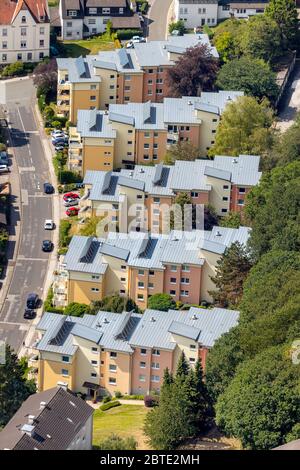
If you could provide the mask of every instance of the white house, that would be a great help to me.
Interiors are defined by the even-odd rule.
[[[28,62],[37,62],[49,55],[50,39],[50,21],[47,0],[1,0],[0,7],[0,64],[9,64],[17,61]]]

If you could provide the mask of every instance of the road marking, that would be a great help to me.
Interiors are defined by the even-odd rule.
[[[25,257],[25,255],[19,255],[18,258],[19,261],[41,261],[43,262],[48,261],[48,258],[33,258]]]
[[[27,206],[28,204],[28,191],[24,189],[21,189],[21,196],[22,204]]]
[[[19,173],[25,172],[29,172],[31,171],[35,172],[35,167],[33,166],[29,166],[27,167],[19,167]]]
[[[26,330],[29,329],[29,325],[27,326],[26,324],[18,322],[12,322],[4,321],[0,320],[0,324],[11,325],[20,326],[25,327]]]

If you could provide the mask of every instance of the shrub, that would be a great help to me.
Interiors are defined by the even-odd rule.
[[[103,404],[110,402],[112,400],[111,396],[108,395],[104,397],[103,400]]]
[[[106,411],[110,409],[121,405],[122,404],[118,401],[111,401],[107,403],[105,403],[102,405],[101,405],[99,409],[102,411]]]
[[[0,152],[5,151],[6,151],[7,147],[4,143],[1,142],[0,145]]]
[[[19,76],[23,74],[24,74],[24,64],[20,61],[10,64],[5,67],[4,68],[2,72],[2,76],[5,77]]]
[[[158,402],[159,400],[157,396],[152,396],[148,395],[144,397],[144,401],[145,407],[151,408],[158,405]]]
[[[65,308],[64,313],[66,315],[77,317],[81,317],[85,314],[90,314],[90,309],[89,305],[81,303],[73,302],[72,302]]]
[[[44,311],[49,312],[60,314],[64,313],[63,312],[63,309],[58,307],[54,307],[53,304],[53,299],[54,295],[52,287],[50,287],[46,298],[43,305]]]
[[[46,106],[46,96],[43,94],[41,94],[38,98],[38,106],[41,113],[43,113]]]
[[[120,391],[116,391],[115,393],[115,397],[118,398],[122,398],[123,395],[122,394]]]
[[[141,33],[141,30],[137,29],[130,29],[126,30],[117,30],[116,33],[118,39],[121,40],[128,40],[132,38],[133,36],[142,34]]]
[[[61,220],[59,231],[59,247],[62,248],[66,247],[69,245],[71,237],[69,235],[69,231],[72,225],[70,221],[66,220]]]
[[[97,446],[95,446],[95,449],[100,450],[136,450],[137,448],[137,443],[135,439],[131,436],[130,436],[126,438],[121,438],[120,436],[113,434],[110,435],[110,436],[102,441],[101,440]]]

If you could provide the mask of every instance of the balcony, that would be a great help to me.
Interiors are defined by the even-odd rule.
[[[56,271],[54,272],[52,288],[53,290],[53,304],[58,307],[64,307],[67,305],[68,279],[68,272],[65,270],[63,262],[63,256],[60,256]]]
[[[179,140],[179,136],[178,132],[168,132],[167,135],[167,148],[168,148],[173,145],[177,144]]]

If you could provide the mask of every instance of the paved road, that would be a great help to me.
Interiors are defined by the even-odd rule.
[[[300,112],[300,61],[297,61],[285,95],[282,100],[280,109],[278,115],[279,121],[277,125],[280,129],[280,130],[284,131],[293,124],[296,114]]]
[[[167,21],[169,9],[171,5],[173,0],[152,0],[152,5],[149,11],[148,16],[149,17],[148,22],[148,40],[163,40],[166,38],[167,26],[168,21]]]
[[[10,246],[9,256],[10,260],[8,270],[11,270],[11,279],[7,279],[9,288],[6,296],[1,305],[0,316],[0,339],[5,339],[17,352],[21,346],[30,325],[29,321],[23,319],[24,307],[28,292],[35,292],[41,296],[42,294],[47,271],[49,256],[41,251],[41,243],[44,238],[52,239],[52,234],[44,230],[43,226],[45,218],[52,218],[52,198],[43,194],[43,182],[49,180],[48,167],[41,141],[32,106],[30,90],[31,85],[27,83],[20,92],[20,84],[17,91],[17,85],[12,85],[12,90],[6,96],[10,96],[7,106],[11,130],[10,134],[13,150],[14,166],[17,162],[19,173],[12,171],[12,187],[14,207],[11,226],[11,234],[14,239]],[[17,231],[20,235],[19,245],[14,236]],[[20,184],[21,202],[18,195],[17,184]],[[13,94],[17,101],[12,101]],[[24,93],[27,98],[23,99]],[[28,87],[27,93],[24,91]]]

